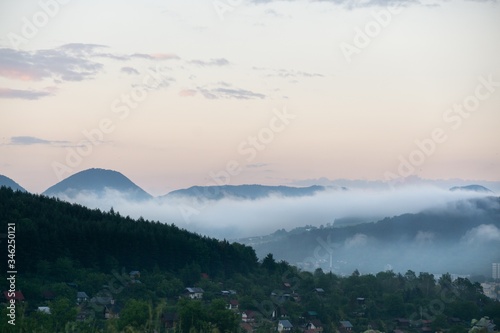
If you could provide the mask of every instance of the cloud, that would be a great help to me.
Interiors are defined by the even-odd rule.
[[[55,141],[47,140],[31,136],[16,136],[10,138],[10,145],[34,145],[38,144],[47,145],[58,145],[70,143],[67,141]]]
[[[257,99],[263,99],[266,97],[264,94],[258,93],[243,89],[239,88],[232,88],[224,87],[210,88],[198,87],[197,91],[202,94],[205,98],[210,99],[238,99],[242,100]]]
[[[196,95],[197,93],[197,91],[192,89],[181,89],[183,90],[179,91],[179,96],[184,97],[191,97]]]
[[[435,236],[435,234],[431,232],[421,231],[419,231],[415,237],[415,242],[418,244],[422,245],[426,245],[430,243],[434,240]]]
[[[249,164],[245,166],[248,168],[260,168],[265,167],[271,165],[268,163],[255,163],[253,164]]]
[[[283,69],[274,69],[259,67],[253,67],[254,70],[268,72],[264,75],[267,77],[291,78],[307,78],[320,77],[324,77],[324,75],[323,74],[300,71]]]
[[[192,60],[188,63],[204,67],[211,66],[225,66],[230,64],[230,63],[227,59],[223,58],[218,58],[214,59],[211,59],[207,61],[199,60]]]
[[[178,55],[165,53],[152,54],[138,53],[128,55],[103,52],[108,46],[96,44],[72,43],[60,46],[56,48],[32,51],[23,51],[7,48],[0,48],[0,76],[15,80],[28,81],[40,81],[46,79],[50,79],[56,82],[67,81],[80,81],[92,79],[104,68],[103,64],[95,60],[97,58],[108,58],[123,61],[130,60],[136,58],[151,60],[160,60],[179,59]],[[132,67],[123,67],[128,74],[135,74]]]
[[[376,221],[384,217],[419,212],[432,207],[438,207],[448,211],[450,203],[460,200],[485,196],[477,193],[457,193],[430,187],[408,188],[393,190],[357,190],[343,191],[334,189],[320,192],[313,196],[297,197],[287,197],[273,196],[256,200],[244,200],[233,198],[228,198],[217,201],[211,200],[198,200],[194,198],[158,198],[140,203],[129,201],[119,193],[110,192],[104,197],[95,198],[94,196],[82,194],[70,200],[90,207],[108,210],[112,206],[123,215],[137,218],[141,216],[145,218],[178,225],[200,233],[219,238],[238,238],[269,234],[281,228],[291,229],[309,224],[315,226],[324,225],[344,217],[358,217],[368,221]],[[414,240],[431,241],[433,236],[423,230]],[[359,236],[348,243],[352,248],[361,244],[363,237]]]
[[[464,241],[469,244],[475,244],[479,245],[486,242],[495,241],[500,242],[500,229],[494,225],[490,224],[486,225],[487,224],[483,224],[479,226],[470,230],[464,235],[463,240]]]
[[[357,234],[352,237],[346,240],[345,243],[345,247],[348,249],[360,247],[365,246],[368,242],[368,236],[364,234]]]
[[[138,75],[140,74],[139,71],[134,68],[130,67],[122,67],[121,70],[121,72],[126,74],[133,75]]]
[[[47,91],[31,90],[24,90],[4,88],[0,88],[0,98],[22,99],[29,100],[35,100],[39,99],[43,97],[50,96],[52,95],[52,93]]]
[[[97,47],[93,45],[88,47],[78,44],[68,44],[55,49],[47,50],[41,50],[29,52],[5,48],[0,49],[0,76],[23,81],[39,81],[43,79],[51,79],[65,81],[80,81],[93,78],[104,66],[101,64],[86,58],[89,52]]]
[[[130,55],[130,58],[139,58],[153,60],[176,60],[181,58],[178,55],[170,53],[166,53],[148,54],[140,53],[137,53]]]

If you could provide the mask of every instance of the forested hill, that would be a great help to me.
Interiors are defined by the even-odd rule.
[[[176,273],[183,269],[193,270],[193,274],[207,273],[211,276],[223,278],[228,277],[235,273],[246,273],[257,266],[257,258],[253,249],[247,246],[200,236],[179,228],[174,225],[148,221],[142,219],[136,220],[121,216],[113,211],[107,212],[92,210],[76,204],[72,204],[43,196],[15,191],[5,187],[0,187],[0,220],[2,230],[7,230],[7,223],[16,223],[16,254],[17,264],[24,273],[35,273],[37,265],[42,261],[53,262],[62,256],[71,260],[78,266],[107,271],[119,267],[130,269],[145,270],[157,267],[164,271]]]

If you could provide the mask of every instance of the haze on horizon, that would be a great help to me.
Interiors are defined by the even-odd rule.
[[[0,173],[13,179],[32,192],[39,192],[76,172],[95,167],[118,170],[155,196],[175,189],[219,181],[233,184],[256,183],[273,185],[294,183],[306,179],[385,179],[387,174],[435,179],[461,178],[500,181],[500,142],[498,135],[500,99],[500,5],[495,1],[257,1],[162,1],[152,0],[138,4],[133,1],[42,1],[0,3]]]

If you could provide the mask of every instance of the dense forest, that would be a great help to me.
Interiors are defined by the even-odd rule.
[[[260,262],[251,247],[197,235],[170,224],[123,217],[112,209],[108,212],[94,210],[42,196],[0,188],[0,234],[5,236],[9,223],[15,224],[16,266],[16,326],[9,324],[9,299],[4,294],[0,325],[0,332],[180,332],[184,333],[207,332],[274,332],[283,320],[293,326],[289,331],[302,332],[343,332],[340,321],[352,323],[352,332],[363,332],[370,329],[385,332],[399,331],[413,333],[447,330],[452,333],[466,333],[470,328],[471,320],[487,317],[500,324],[500,303],[484,296],[480,284],[445,274],[437,278],[430,273],[409,271],[400,275],[391,271],[362,275],[357,271],[343,277],[317,269],[313,272],[303,271],[283,261],[277,262],[270,253]],[[2,256],[2,274],[6,273],[8,256]],[[6,236],[0,239],[4,254],[7,247]],[[4,282],[2,293],[10,287]]]

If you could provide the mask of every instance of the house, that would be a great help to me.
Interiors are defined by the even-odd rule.
[[[192,299],[202,299],[203,297],[204,290],[200,288],[194,287],[188,287],[186,288],[185,289],[185,293],[187,296],[188,297]]]
[[[293,327],[293,325],[287,320],[279,320],[278,323],[278,329],[277,327],[278,332],[287,331],[291,331]]]
[[[76,300],[78,304],[82,303],[83,302],[87,302],[89,300],[89,296],[84,292],[77,292],[77,295]]]
[[[13,293],[8,291],[4,291],[3,294],[5,299],[10,302],[11,299],[14,299],[16,303],[20,302],[24,302],[25,298],[22,292],[20,291],[14,291]]]
[[[351,321],[340,321],[340,325],[339,329],[341,333],[344,333],[351,332],[353,328],[353,325],[349,322]]]
[[[362,306],[365,305],[365,298],[363,297],[358,297],[356,298],[357,304]]]
[[[104,306],[104,311],[103,309],[105,319],[112,319],[116,318],[116,319],[120,318],[120,313],[122,309],[122,305],[117,303],[114,301],[111,302],[111,303]]]
[[[228,304],[228,309],[233,310],[235,310],[239,308],[239,304],[238,300],[232,299],[234,300],[230,300]]]
[[[323,326],[320,320],[318,319],[313,319],[315,320],[308,321],[305,326],[305,331],[303,332],[312,333],[316,333],[323,332]]]
[[[323,295],[325,292],[323,288],[316,288],[315,287],[314,292],[319,295]]]
[[[114,304],[114,301],[112,295],[106,295],[103,294],[99,295],[94,296],[96,297],[91,298],[90,302],[99,305],[104,305],[102,306]]]
[[[37,310],[39,312],[47,314],[51,314],[50,307],[44,306],[40,306],[42,307],[38,307]]]
[[[247,310],[242,312],[242,322],[247,323],[254,322],[255,320],[256,314],[255,312],[250,310]]]

